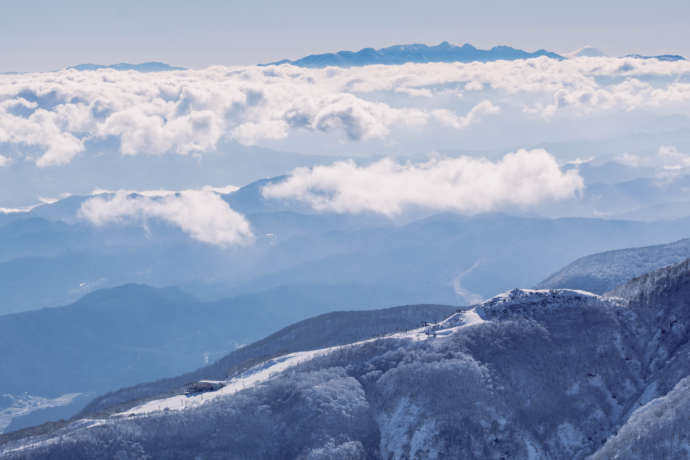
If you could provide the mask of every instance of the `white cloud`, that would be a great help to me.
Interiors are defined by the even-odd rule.
[[[10,158],[2,155],[0,155],[0,167],[4,167],[9,165],[11,162]]]
[[[672,178],[676,176],[690,172],[690,154],[684,153],[678,150],[675,146],[669,145],[661,145],[655,155],[638,155],[627,153],[622,154],[616,157],[616,162],[633,167],[643,167],[657,169],[657,176],[665,178]]]
[[[237,186],[232,185],[220,186],[216,187],[207,185],[207,186],[202,187],[202,190],[205,191],[214,192],[223,195],[231,193],[238,190],[240,188]]]
[[[52,204],[57,202],[63,199],[65,199],[71,196],[71,194],[69,193],[63,193],[56,197],[40,197],[39,195],[39,203],[42,204]]]
[[[453,113],[445,109],[437,109],[432,111],[432,115],[442,124],[457,129],[463,129],[478,121],[483,115],[490,115],[500,113],[500,108],[491,103],[491,101],[485,100],[473,107],[465,116],[459,117]]]
[[[165,193],[150,196],[134,194],[121,190],[110,197],[93,197],[82,203],[79,212],[80,217],[98,226],[113,222],[130,221],[144,221],[150,218],[157,218],[174,224],[195,239],[204,242],[225,247],[235,245],[249,245],[255,240],[248,221],[240,214],[231,209],[225,201],[215,192],[208,190],[188,190],[173,194]]]
[[[576,158],[565,163],[566,165],[575,166],[579,166],[585,164],[587,164],[593,162],[596,158],[595,156],[591,156],[587,158]]]
[[[4,214],[25,213],[30,211],[36,206],[27,206],[29,207],[15,208],[10,208],[0,207],[0,213]]]
[[[488,123],[511,117],[576,117],[603,111],[643,111],[663,114],[688,112],[690,108],[690,61],[671,62],[626,58],[581,58],[559,61],[546,58],[496,62],[410,64],[395,66],[370,66],[349,68],[307,69],[290,66],[252,67],[212,67],[207,69],[158,73],[119,72],[111,70],[83,72],[68,70],[56,72],[0,76],[0,144],[15,145],[42,167],[66,164],[85,152],[88,141],[116,137],[123,155],[176,153],[181,155],[198,154],[212,150],[224,139],[250,144],[280,140],[302,132],[325,134],[350,142],[396,138],[396,131],[422,130],[433,123],[462,129],[493,113]],[[459,99],[460,91],[468,92]]]
[[[639,155],[628,153],[627,152],[616,156],[615,161],[620,164],[632,167],[639,167],[644,166],[645,161],[643,157]]]
[[[561,171],[554,157],[544,150],[536,149],[506,154],[503,158],[495,162],[469,157],[433,159],[427,162],[401,164],[387,158],[367,166],[358,166],[353,161],[338,162],[331,165],[296,169],[285,181],[264,187],[263,195],[270,198],[290,198],[307,202],[316,210],[346,213],[374,212],[390,216],[398,215],[407,208],[416,206],[442,210],[452,210],[468,214],[535,205],[545,201],[570,198],[583,189],[583,180],[575,170]]]
[[[667,145],[662,145],[658,150],[657,155],[661,158],[665,169],[679,169],[690,168],[690,155],[679,151],[675,146]]]

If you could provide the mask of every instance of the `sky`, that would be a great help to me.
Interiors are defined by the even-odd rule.
[[[435,44],[445,40],[455,43],[469,42],[481,48],[504,44],[529,50],[544,48],[558,52],[567,52],[585,45],[596,46],[611,55],[676,53],[690,56],[690,45],[686,33],[690,4],[687,0],[670,0],[659,4],[638,0],[623,2],[604,1],[554,2],[550,0],[506,1],[368,1],[328,2],[311,0],[290,2],[213,0],[198,2],[166,0],[102,2],[84,1],[3,1],[0,19],[0,71],[47,71],[85,62],[100,63],[160,61],[192,68],[201,68],[216,64],[247,65],[315,53],[416,42]]]

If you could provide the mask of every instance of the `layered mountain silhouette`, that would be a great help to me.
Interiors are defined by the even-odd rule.
[[[340,51],[332,53],[313,54],[294,60],[285,59],[260,65],[275,65],[288,64],[301,67],[314,68],[321,68],[330,66],[343,67],[353,67],[371,65],[398,65],[408,63],[459,62],[488,62],[492,61],[526,59],[544,57],[560,60],[568,58],[589,57],[606,57],[605,53],[599,49],[591,46],[587,46],[563,55],[543,49],[531,52],[503,45],[485,49],[477,48],[468,43],[457,45],[445,41],[437,45],[429,46],[425,44],[403,44],[378,49],[370,48],[364,48],[358,51]],[[627,54],[623,57],[639,59],[657,59],[663,61],[673,61],[686,60],[683,56],[673,54],[653,55]]]

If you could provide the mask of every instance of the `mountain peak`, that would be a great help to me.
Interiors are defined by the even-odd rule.
[[[513,289],[513,290],[500,294],[476,306],[476,311],[482,318],[487,319],[524,314],[530,314],[535,312],[552,311],[556,309],[578,307],[595,303],[600,303],[604,300],[600,296],[585,291],[565,289],[536,290],[532,289]]]
[[[583,47],[565,54],[563,55],[568,58],[587,57],[605,57],[607,56],[602,50],[597,48],[590,45],[587,45]]]

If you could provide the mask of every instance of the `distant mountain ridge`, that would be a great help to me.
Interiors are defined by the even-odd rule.
[[[653,55],[649,56],[637,54],[628,54],[623,57],[629,58],[642,59],[657,59],[661,61],[673,62],[674,61],[683,61],[687,59],[684,56],[673,54]]]
[[[565,267],[538,284],[536,288],[545,289],[579,289],[602,294],[638,276],[656,269],[681,262],[690,256],[690,239],[684,239],[672,243],[602,252],[580,258]]]
[[[91,63],[85,63],[67,67],[68,70],[88,71],[95,70],[109,69],[122,71],[133,70],[139,72],[159,72],[164,71],[187,70],[183,67],[173,66],[161,62],[151,61],[138,64],[124,63],[120,63],[108,65],[95,64]]]
[[[445,41],[435,46],[430,46],[423,44],[410,44],[396,45],[380,49],[366,48],[356,51],[341,51],[334,53],[314,54],[295,60],[282,60],[262,65],[272,65],[289,64],[302,67],[317,68],[331,66],[351,67],[378,64],[389,64],[444,62],[471,62],[475,61],[484,62],[500,60],[512,60],[533,58],[543,56],[559,60],[564,59],[562,55],[542,49],[533,52],[529,52],[507,46],[497,46],[490,49],[479,49],[468,43],[458,46]]]
[[[312,54],[294,60],[286,59],[258,65],[263,66],[288,64],[300,67],[313,68],[321,68],[330,66],[341,67],[352,67],[381,64],[386,65],[396,65],[408,63],[459,62],[487,62],[503,60],[513,60],[543,57],[560,60],[582,57],[608,57],[604,52],[591,46],[586,46],[569,53],[561,54],[542,49],[532,52],[503,45],[493,47],[489,49],[480,49],[468,43],[459,46],[446,41],[434,46],[424,44],[404,44],[375,49],[370,47],[355,51],[344,50],[331,53]],[[655,59],[668,62],[686,60],[683,56],[674,54],[652,55],[628,54],[622,57],[638,59]]]

